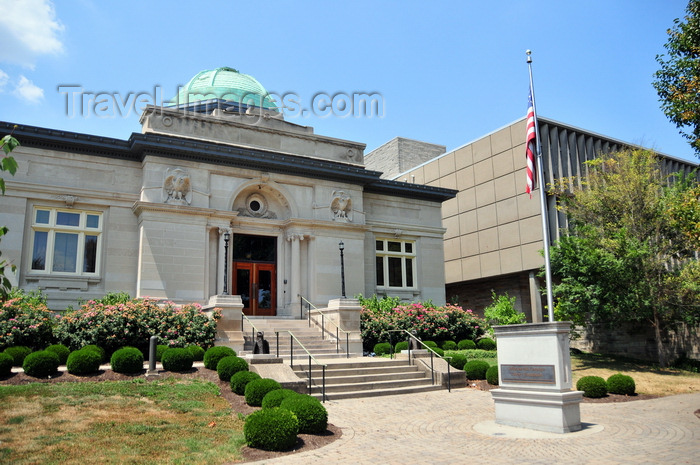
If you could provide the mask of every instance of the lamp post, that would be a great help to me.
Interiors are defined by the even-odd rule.
[[[230,234],[227,230],[224,234],[225,251],[224,272],[224,283],[223,294],[228,296],[228,247],[230,238]]]
[[[339,246],[340,253],[341,269],[341,284],[342,298],[346,298],[345,286],[344,265],[344,253],[343,255],[344,248],[344,244],[341,239]]]

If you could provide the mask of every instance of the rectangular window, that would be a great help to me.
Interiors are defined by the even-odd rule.
[[[415,249],[415,242],[390,239],[376,239],[376,283],[378,288],[393,289],[406,289],[415,287],[415,269],[414,262],[416,258]]]
[[[72,210],[68,211],[54,208],[36,208],[34,213],[31,266],[32,271],[55,275],[95,275],[98,269],[102,227],[102,214],[98,212],[89,212]]]

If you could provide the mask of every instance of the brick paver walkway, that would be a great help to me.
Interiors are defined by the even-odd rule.
[[[408,464],[451,465],[462,463],[524,464],[700,464],[700,419],[693,414],[700,406],[700,393],[621,403],[581,404],[581,415],[584,431],[566,434],[542,433],[495,425],[493,403],[490,393],[468,389],[456,389],[451,392],[437,391],[426,393],[326,402],[330,422],[343,429],[342,437],[325,448],[255,463],[283,464],[341,464],[404,465]]]

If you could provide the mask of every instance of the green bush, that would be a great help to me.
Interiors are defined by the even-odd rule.
[[[57,372],[59,361],[58,355],[52,352],[46,351],[38,351],[30,354],[25,358],[22,367],[27,375],[34,377],[47,377]]]
[[[201,347],[197,345],[192,344],[187,347],[189,349],[193,356],[193,360],[196,361],[203,361],[205,350]]]
[[[212,370],[216,370],[218,364],[221,359],[227,356],[235,356],[237,355],[235,351],[229,347],[223,346],[215,346],[210,348],[205,352],[203,360],[205,367]]]
[[[408,348],[408,341],[401,341],[397,343],[396,344],[394,350],[395,353],[399,353],[404,350],[407,350]]]
[[[448,355],[452,357],[450,361],[450,365],[455,368],[461,370],[463,369],[465,364],[467,363],[467,359],[465,355],[460,353],[453,353],[453,354]]]
[[[391,352],[391,346],[389,342],[382,342],[374,345],[373,350],[374,354],[378,356],[379,356],[392,353]]]
[[[53,334],[52,327],[55,319],[46,305],[46,298],[39,292],[26,293],[19,289],[13,289],[10,293],[9,298],[0,304],[0,350],[14,346],[28,346],[36,349],[45,347],[53,343]]]
[[[20,368],[23,364],[24,360],[32,351],[29,347],[23,346],[13,346],[5,349],[4,352],[13,358],[13,365]]]
[[[630,395],[634,395],[636,387],[634,379],[630,376],[619,373],[610,376],[607,380],[606,385],[607,391],[613,394]]]
[[[239,395],[244,395],[247,384],[252,381],[257,379],[261,379],[260,375],[254,372],[248,371],[240,371],[231,376],[230,385],[233,392]]]
[[[193,356],[191,351],[186,348],[169,348],[164,351],[161,358],[163,369],[168,371],[177,372],[183,372],[192,369],[193,363]]]
[[[463,339],[465,340],[460,340],[458,344],[458,349],[461,350],[469,350],[476,349],[476,344],[473,340],[467,339]]]
[[[190,344],[197,344],[207,348],[213,344],[216,333],[217,320],[221,317],[220,310],[215,310],[211,319],[198,304],[177,306],[172,303],[149,298],[137,298],[124,302],[122,297],[117,296],[104,302],[91,300],[82,305],[78,310],[67,311],[62,317],[57,319],[54,329],[54,335],[58,341],[73,349],[90,344],[100,344],[109,353],[127,345],[147,350],[147,345],[151,336],[156,336],[161,341],[168,341],[171,347],[184,347]]]
[[[90,344],[85,346],[80,350],[90,350],[96,352],[100,357],[100,361],[101,363],[105,363],[109,362],[110,358],[111,357],[108,357],[106,352],[105,349],[97,345],[93,344]]]
[[[672,367],[687,371],[694,373],[700,373],[700,360],[689,358],[685,354],[673,361],[671,364]]]
[[[433,349],[439,348],[436,342],[432,341],[422,341],[424,345]],[[419,348],[423,348],[425,347],[421,347]]]
[[[281,389],[281,385],[275,380],[267,378],[263,378],[251,381],[246,385],[244,393],[246,403],[250,406],[260,407],[262,403],[262,400],[267,393],[276,389]]]
[[[237,356],[226,356],[219,361],[217,365],[216,370],[220,380],[223,381],[229,382],[232,376],[237,372],[250,370],[248,364],[244,359]]]
[[[584,392],[583,396],[591,398],[599,398],[607,395],[607,386],[606,382],[602,377],[596,376],[586,376],[579,379],[576,385],[576,389]]]
[[[440,356],[444,356],[444,350],[437,347],[431,349]]]
[[[74,375],[78,375],[79,376],[92,374],[98,372],[102,360],[98,351],[87,349],[81,349],[70,353],[67,359],[66,366],[68,372]]]
[[[484,313],[485,319],[488,320],[490,325],[503,325],[522,324],[527,322],[524,313],[520,312],[515,309],[516,297],[510,297],[506,294],[499,296],[492,290],[492,295],[493,303],[484,309]]]
[[[280,404],[280,408],[289,410],[296,415],[299,422],[299,433],[308,434],[320,434],[326,431],[328,422],[328,412],[318,399],[308,395],[297,395],[285,398]]]
[[[11,355],[4,353],[0,353],[0,377],[6,377],[10,375],[14,360]]]
[[[111,359],[111,364],[112,370],[118,373],[129,374],[140,373],[143,369],[144,358],[143,354],[139,349],[132,347],[125,347],[113,352]]]
[[[263,409],[268,408],[279,407],[283,400],[287,398],[287,397],[299,395],[297,392],[290,389],[278,389],[273,391],[268,392],[264,397],[261,405]]]
[[[45,350],[56,353],[59,358],[59,364],[62,365],[66,364],[68,357],[70,353],[70,349],[62,344],[55,344],[47,347]]]
[[[497,365],[493,365],[488,368],[485,374],[488,384],[493,385],[499,385],[499,374],[498,367]]]
[[[466,350],[462,352],[468,360],[481,359],[497,359],[497,352],[493,350],[472,349],[474,350]]]
[[[246,443],[249,447],[272,451],[283,451],[291,449],[296,445],[299,423],[296,417],[291,411],[280,408],[271,408],[269,409],[262,409],[252,413],[246,417],[243,430]]]
[[[490,363],[480,360],[471,360],[464,365],[464,369],[467,379],[474,380],[482,380],[486,378],[486,372],[490,366]]]
[[[165,351],[170,348],[170,347],[171,346],[158,344],[157,346],[156,344],[156,359],[157,363],[162,361],[162,356]]]
[[[444,350],[456,350],[457,348],[457,344],[455,341],[447,340],[449,341],[445,341],[441,344],[441,348]]]
[[[496,343],[493,339],[489,338],[481,338],[477,343],[477,347],[478,349],[491,351],[496,350]]]

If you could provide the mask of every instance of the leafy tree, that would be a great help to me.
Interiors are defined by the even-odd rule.
[[[499,296],[492,289],[492,304],[486,307],[484,311],[484,318],[492,325],[505,325],[526,323],[527,321],[524,313],[517,311],[515,308],[516,297],[509,297],[507,293]]]
[[[669,37],[665,47],[669,56],[657,55],[656,59],[662,68],[654,74],[656,78],[653,84],[656,89],[662,103],[661,107],[668,118],[680,129],[684,137],[688,139],[696,153],[700,158],[700,0],[690,0],[686,9],[685,22],[675,18],[673,28],[667,30]]]
[[[664,367],[668,363],[663,348],[663,337],[667,330],[682,322],[694,324],[700,321],[700,264],[693,256],[700,250],[700,189],[695,181],[682,177],[671,183],[662,175],[657,158],[651,152],[636,150],[616,154],[589,162],[589,173],[572,192],[565,187],[577,184],[563,179],[554,190],[560,197],[560,208],[566,212],[571,222],[571,230],[560,239],[551,250],[552,273],[558,282],[552,291],[557,301],[556,310],[560,319],[571,319],[575,324],[596,323],[614,326],[624,322],[648,322],[654,327],[659,363]]]
[[[12,135],[12,133],[0,139],[0,146],[3,151],[2,160],[0,164],[0,170],[9,172],[12,175],[16,174],[17,164],[13,157],[9,156],[10,152],[20,144]],[[9,280],[5,275],[5,271],[8,265],[12,273],[16,270],[16,266],[7,262],[6,260],[0,258],[0,301],[6,301],[11,288],[11,284]],[[5,184],[4,179],[0,176],[0,194],[5,195]],[[7,234],[8,229],[5,225],[0,228],[0,239]]]

